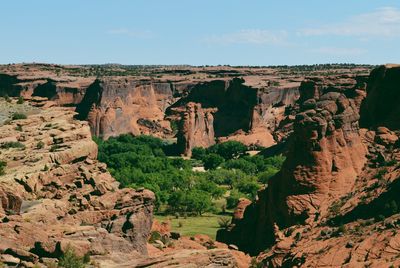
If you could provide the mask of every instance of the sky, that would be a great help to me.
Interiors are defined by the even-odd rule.
[[[370,0],[183,0],[11,0],[0,3],[0,64],[31,62],[66,64],[100,64],[109,63],[134,64],[247,65],[287,65],[333,63],[356,63],[371,64],[400,63],[400,0]]]

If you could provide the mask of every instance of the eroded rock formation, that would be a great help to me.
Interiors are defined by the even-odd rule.
[[[178,145],[179,151],[186,155],[191,156],[191,150],[195,147],[203,147],[205,148],[215,144],[214,121],[214,117],[213,113],[215,113],[216,109],[210,108],[202,108],[201,104],[191,102],[186,105],[185,109],[182,113],[181,125],[180,130],[177,135],[178,139]]]
[[[163,138],[173,139],[178,131],[178,137],[190,137],[191,127],[200,130],[203,126],[186,126],[181,123],[188,102],[193,102],[207,109],[215,109],[213,116],[213,126],[216,142],[222,142],[228,140],[237,140],[249,145],[258,145],[267,147],[284,138],[291,129],[286,130],[279,127],[281,122],[285,117],[285,110],[288,105],[292,105],[298,96],[299,78],[295,78],[273,86],[270,79],[277,80],[275,76],[269,77],[274,71],[266,69],[261,72],[269,78],[263,78],[258,70],[244,70],[214,71],[213,68],[200,70],[209,76],[192,77],[193,72],[189,70],[171,76],[167,70],[150,70],[155,73],[159,72],[164,74],[156,77],[107,75],[103,77],[89,76],[95,68],[75,66],[39,65],[15,65],[4,67],[5,73],[0,75],[0,95],[21,96],[27,99],[36,98],[48,98],[54,105],[76,107],[79,119],[88,121],[93,135],[105,138],[125,133],[154,135]],[[181,147],[181,153],[188,154],[193,145],[209,146],[215,141],[209,142],[210,137],[209,133],[203,133],[195,138],[204,137],[204,140],[193,142],[180,140],[179,144],[188,146]],[[100,70],[117,74],[122,71],[110,66]],[[276,129],[280,130],[279,135],[273,135]]]
[[[326,80],[319,81],[314,79],[304,82],[300,90],[301,95],[288,155],[282,169],[271,181],[266,189],[260,192],[258,202],[247,207],[242,220],[235,219],[234,224],[227,230],[219,232],[219,238],[225,242],[236,243],[240,247],[259,254],[257,260],[262,267],[393,267],[400,265],[399,257],[400,252],[399,241],[396,230],[400,222],[397,205],[400,201],[398,196],[400,172],[399,168],[400,152],[398,144],[400,132],[396,123],[400,117],[400,113],[392,100],[397,100],[400,95],[398,75],[399,68],[394,66],[383,66],[371,72],[366,98],[363,84],[364,78],[358,78],[345,84],[341,78],[336,80],[336,87]],[[359,129],[358,120],[364,126],[370,129]],[[385,111],[384,102],[391,108]],[[359,111],[361,105],[361,117]]]
[[[127,259],[141,256],[147,253],[147,237],[151,229],[154,194],[148,190],[136,191],[132,189],[119,189],[118,184],[106,170],[106,166],[96,160],[98,146],[92,141],[88,123],[73,120],[73,113],[63,108],[50,108],[30,116],[25,120],[17,120],[0,128],[0,144],[11,141],[23,144],[23,148],[1,149],[0,159],[8,164],[4,174],[0,179],[0,197],[1,201],[0,216],[0,260],[7,261],[10,255],[23,267],[47,258],[58,258],[69,245],[80,255],[87,253],[112,259],[116,254]],[[18,124],[21,131],[14,130]]]
[[[355,181],[366,160],[366,150],[361,141],[358,125],[359,113],[359,106],[365,95],[363,87],[353,79],[346,78],[344,82],[335,87],[329,84],[330,81],[312,80],[305,81],[300,88],[299,110],[294,123],[294,131],[291,137],[291,143],[287,158],[281,170],[269,183],[267,189],[259,193],[259,199],[255,205],[248,207],[243,220],[237,223],[237,227],[227,233],[221,232],[220,239],[229,243],[236,243],[242,248],[254,253],[260,251],[275,241],[274,227],[275,223],[281,228],[285,228],[299,222],[312,221],[316,218],[326,215],[328,207],[336,200],[347,193],[354,187]]]
[[[79,256],[90,255],[92,266],[100,267],[185,267],[189,264],[193,267],[247,267],[251,258],[238,251],[228,249],[228,246],[220,243],[216,246],[210,238],[201,236],[195,241],[187,237],[174,237],[174,247],[157,249],[148,244],[153,218],[154,193],[147,190],[119,189],[119,183],[106,171],[106,165],[97,161],[97,145],[93,142],[88,123],[72,119],[75,113],[66,108],[53,107],[39,109],[25,120],[15,120],[8,124],[0,127],[0,146],[12,142],[20,146],[1,149],[0,160],[7,163],[5,174],[0,176],[0,263],[20,267],[32,267],[36,265],[40,267],[54,266],[69,247]],[[40,107],[43,103],[35,102]]]
[[[140,81],[124,78],[105,78],[100,80],[96,80],[88,89],[82,101],[77,106],[78,118],[82,120],[88,120],[93,134],[106,139],[111,136],[115,136],[124,133],[131,133],[135,135],[144,134],[151,134],[164,137],[172,132],[168,121],[164,120],[165,109],[173,103],[173,89],[169,83],[156,83],[149,81]]]

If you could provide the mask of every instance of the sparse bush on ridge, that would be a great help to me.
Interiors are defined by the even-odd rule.
[[[39,141],[36,145],[37,150],[38,149],[40,149],[44,148],[44,144],[45,145],[43,141]]]
[[[7,165],[7,163],[3,161],[0,161],[0,176],[5,174],[5,169]]]
[[[16,120],[25,119],[28,117],[24,114],[22,113],[14,113],[12,116],[12,120]]]
[[[17,148],[24,149],[25,147],[25,145],[20,142],[3,142],[5,143],[0,144],[0,148],[2,149]]]
[[[24,99],[21,95],[18,99],[17,104],[23,104],[24,103]]]
[[[86,267],[84,260],[84,258],[77,256],[74,250],[70,247],[68,247],[59,261],[59,267],[66,268],[82,268]]]

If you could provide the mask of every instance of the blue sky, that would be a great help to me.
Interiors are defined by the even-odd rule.
[[[37,62],[68,64],[93,64],[110,63],[133,64],[172,64],[213,65],[223,64],[238,65],[263,65],[331,63],[342,62],[379,64],[386,63],[400,63],[400,1],[370,0],[273,0],[113,0],[23,0],[2,1],[0,13],[0,63]]]

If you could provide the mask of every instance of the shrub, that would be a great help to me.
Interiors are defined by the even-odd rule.
[[[301,238],[301,233],[299,232],[298,231],[295,235],[294,239],[296,240],[294,241],[299,241]]]
[[[25,119],[28,117],[24,114],[22,113],[14,113],[12,116],[12,120],[16,120]]]
[[[345,234],[346,232],[346,228],[342,223],[338,228],[337,230],[338,234]]]
[[[18,99],[17,104],[23,104],[24,102],[24,100],[22,96],[21,95]]]
[[[389,171],[385,168],[381,169],[375,174],[375,177],[379,180],[383,179],[383,176]]]
[[[37,150],[38,149],[40,149],[44,148],[44,144],[45,145],[43,141],[39,141],[36,145]]]
[[[394,214],[398,213],[399,209],[398,211],[398,206],[396,201],[394,200],[391,201],[385,204],[384,209],[385,215],[389,216]]]
[[[339,214],[341,207],[341,203],[337,201],[333,203],[329,209],[331,213],[335,216]]]
[[[221,228],[225,228],[225,229],[229,227],[230,226],[230,222],[231,222],[230,218],[224,217],[219,217],[218,219],[218,223],[220,227]]]
[[[51,152],[55,152],[62,147],[58,144],[53,144],[55,145],[52,145],[49,151]]]
[[[380,214],[376,216],[375,215],[374,219],[376,222],[383,221],[385,218],[385,216],[381,214]]]
[[[177,133],[179,129],[179,122],[177,121],[170,121],[170,125],[173,132],[173,133]]]
[[[161,236],[162,237],[160,233],[161,232],[156,231],[152,231],[151,233],[148,241],[151,243],[153,243],[157,240],[161,240]]]
[[[0,176],[5,174],[5,169],[7,165],[7,163],[3,161],[0,161]]]
[[[17,148],[19,148],[24,149],[25,147],[26,146],[19,142],[5,142],[0,145],[1,150],[2,149]]]
[[[245,196],[243,193],[241,193],[235,189],[233,189],[230,193],[230,195],[226,198],[227,204],[228,205],[226,205],[228,209],[232,209],[236,207],[239,201],[239,199]]]
[[[10,103],[11,102],[11,98],[7,95],[4,96],[5,101]]]
[[[86,253],[85,254],[83,257],[82,261],[85,263],[89,263],[90,261],[90,255],[88,252]]]
[[[386,162],[385,161],[385,166],[393,166],[397,164],[397,160],[395,159],[391,159],[393,160],[390,160]]]
[[[21,125],[17,125],[15,129],[15,130],[20,132],[23,131],[22,126]]]
[[[84,268],[85,266],[85,262],[84,264],[83,258],[77,256],[75,252],[72,248],[68,247],[65,252],[61,258],[59,262],[59,266],[65,268]]]

